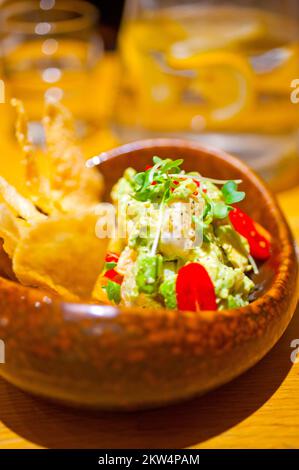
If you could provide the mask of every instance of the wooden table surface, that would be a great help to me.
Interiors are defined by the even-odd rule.
[[[74,410],[51,404],[24,393],[1,379],[0,384],[0,448],[142,448],[182,448],[186,447],[205,448],[299,448],[299,364],[293,364],[289,358],[293,350],[290,346],[291,341],[299,337],[299,308],[283,337],[267,356],[253,368],[229,384],[200,398],[171,407],[151,411],[128,413],[88,412]],[[296,213],[299,202],[299,188],[279,196],[281,203],[286,212],[297,239],[299,242],[299,218]]]

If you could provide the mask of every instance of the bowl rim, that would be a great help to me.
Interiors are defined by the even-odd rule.
[[[156,138],[136,141],[122,145],[101,153],[96,158],[99,165],[107,160],[116,159],[123,154],[129,154],[133,151],[155,148],[175,147],[213,154],[213,158],[226,162],[243,173],[247,173],[251,183],[261,191],[265,200],[271,208],[271,217],[275,219],[278,229],[278,236],[281,240],[281,259],[270,285],[264,293],[246,306],[232,309],[204,311],[196,312],[198,320],[212,321],[216,317],[222,316],[231,317],[242,316],[248,314],[258,313],[272,302],[282,301],[281,285],[287,280],[289,267],[296,264],[296,279],[298,275],[298,265],[295,250],[295,242],[284,215],[274,195],[262,180],[246,163],[222,150],[201,144],[196,141],[174,138]],[[43,289],[25,286],[17,282],[0,277],[0,290],[13,284],[16,294],[36,304],[43,303],[53,304],[61,308],[67,314],[75,313],[79,318],[81,314],[85,317],[112,318],[122,314],[129,314],[142,315],[143,317],[155,315],[165,316],[183,314],[194,316],[195,312],[164,309],[145,309],[141,307],[122,307],[99,304],[93,301],[89,303],[85,301],[80,302],[68,301],[51,294]]]

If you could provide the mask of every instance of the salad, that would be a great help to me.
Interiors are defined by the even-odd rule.
[[[128,168],[114,187],[111,196],[118,213],[118,229],[117,236],[111,240],[105,260],[105,266],[98,279],[92,296],[99,301],[126,306],[133,306],[187,310],[189,311],[230,309],[247,305],[255,288],[251,275],[258,272],[257,262],[264,261],[271,256],[271,238],[269,233],[236,206],[245,198],[245,193],[237,188],[241,180],[223,181],[205,177],[196,172],[187,172],[182,169],[183,159],[162,159],[155,156],[152,163],[141,172]]]

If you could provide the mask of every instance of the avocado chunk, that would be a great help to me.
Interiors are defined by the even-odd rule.
[[[153,255],[145,253],[141,253],[137,260],[137,274],[136,279],[138,290],[143,293],[152,294],[157,291],[158,282],[161,275],[161,271],[162,265],[163,260],[161,255]]]

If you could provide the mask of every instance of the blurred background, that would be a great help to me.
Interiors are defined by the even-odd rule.
[[[298,182],[299,128],[299,104],[291,103],[292,81],[299,78],[299,2],[295,0],[109,0],[89,1],[79,0],[0,0],[0,76],[5,82],[5,103],[0,105],[1,158],[8,163],[16,153],[13,135],[14,114],[9,104],[10,97],[15,96],[23,100],[29,117],[31,138],[39,148],[43,146],[43,133],[40,123],[45,99],[60,100],[70,108],[76,119],[76,129],[87,158],[121,143],[151,137],[172,136],[195,139],[205,144],[216,146],[241,157],[253,167],[278,191],[294,186]],[[8,180],[17,177],[17,170],[7,163],[3,171]]]

